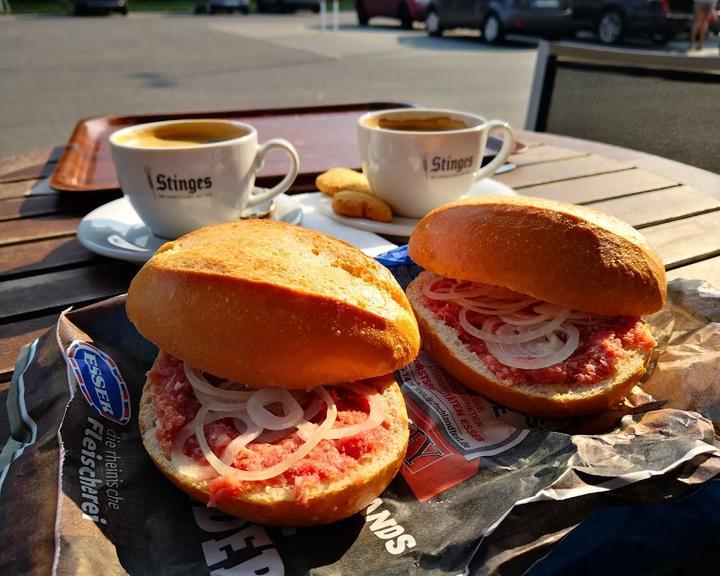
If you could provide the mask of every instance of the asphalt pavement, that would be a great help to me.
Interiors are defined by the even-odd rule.
[[[321,31],[317,14],[204,16],[132,13],[127,17],[20,16],[0,17],[0,157],[66,142],[77,119],[90,116],[153,112],[298,106],[371,101],[394,101],[465,110],[507,120],[520,128],[524,123],[535,60],[535,46],[516,42],[502,47],[487,47],[473,34],[430,39],[422,29],[403,31],[391,19],[366,28],[357,27],[354,13],[342,13],[340,31]]]
[[[536,40],[519,38],[495,48],[482,43],[476,32],[455,32],[442,38],[429,38],[421,25],[409,31],[399,29],[397,21],[374,18],[369,29],[357,26],[354,12],[341,12],[340,31],[320,30],[319,15],[302,12],[290,15],[206,15],[133,13],[128,16],[0,16],[0,157],[65,143],[78,119],[91,116],[161,112],[299,106],[373,101],[396,101],[471,111],[492,118],[503,118],[518,128],[524,125],[536,55]],[[717,38],[712,38],[705,53],[692,55],[717,55]],[[667,50],[685,51],[686,42],[673,42]]]

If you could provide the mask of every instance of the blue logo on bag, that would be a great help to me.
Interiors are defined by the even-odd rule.
[[[83,395],[89,404],[101,415],[112,421],[123,425],[129,423],[131,412],[129,392],[126,384],[115,362],[105,353],[88,343],[77,340],[71,343],[67,350],[67,356],[69,364],[73,371]]]

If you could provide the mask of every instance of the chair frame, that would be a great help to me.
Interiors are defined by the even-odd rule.
[[[558,61],[569,63],[588,64],[606,68],[617,67],[629,70],[646,71],[659,70],[669,77],[675,76],[686,78],[691,77],[697,79],[720,76],[720,57],[689,57],[684,55],[645,50],[610,48],[571,42],[553,42],[541,41],[539,45],[525,127],[529,131],[545,132],[554,87]]]

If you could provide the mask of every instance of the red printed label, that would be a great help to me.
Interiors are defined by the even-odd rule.
[[[497,455],[519,444],[528,435],[529,430],[515,428],[498,418],[489,402],[482,397],[468,391],[433,362],[424,352],[416,361],[398,372],[408,408],[409,416],[412,421],[409,446],[402,468],[402,474],[419,500],[425,501],[474,475],[480,467],[480,457]]]

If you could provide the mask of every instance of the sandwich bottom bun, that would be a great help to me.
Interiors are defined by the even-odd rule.
[[[332,523],[350,516],[364,509],[386,488],[400,468],[407,448],[409,432],[407,414],[402,392],[391,374],[363,382],[382,392],[386,405],[385,418],[381,426],[387,430],[385,443],[360,456],[352,467],[331,481],[315,481],[299,496],[293,486],[272,486],[263,481],[244,481],[242,491],[213,489],[212,483],[218,480],[196,480],[181,473],[173,463],[169,452],[158,439],[157,428],[158,409],[153,384],[149,377],[143,391],[140,407],[140,427],[143,443],[150,457],[162,473],[175,485],[196,500],[235,516],[260,524],[280,526],[307,526]],[[314,456],[312,451],[307,458]]]
[[[641,350],[628,352],[627,356],[618,362],[613,376],[591,384],[576,382],[557,384],[546,383],[538,384],[520,384],[505,382],[497,378],[476,354],[460,340],[458,332],[435,315],[423,302],[422,288],[425,281],[431,277],[424,274],[414,280],[407,289],[407,294],[418,321],[423,347],[440,366],[465,386],[498,403],[526,414],[550,418],[570,418],[602,412],[620,403],[644,374],[651,352]]]

